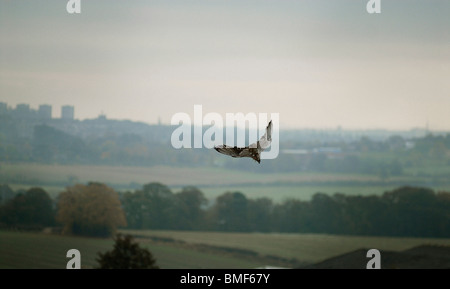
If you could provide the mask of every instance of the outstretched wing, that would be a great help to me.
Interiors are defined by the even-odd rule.
[[[270,146],[272,139],[271,135],[272,131],[272,122],[271,120],[266,128],[266,132],[257,142],[252,144],[248,147],[241,148],[234,146],[235,147],[224,145],[219,145],[214,147],[216,151],[223,154],[228,155],[235,158],[250,157],[259,163],[260,163],[260,152]]]
[[[263,150],[269,147],[271,147],[270,146],[272,139],[271,135],[272,133],[272,122],[271,120],[266,128],[265,134],[261,137],[259,141],[256,143],[251,144],[249,147],[257,148],[257,147]]]
[[[248,147],[243,148],[227,146],[228,145],[219,145],[214,147],[217,152],[234,157],[244,157],[251,156],[250,152]]]

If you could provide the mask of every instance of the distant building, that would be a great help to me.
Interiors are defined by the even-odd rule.
[[[52,117],[52,107],[53,106],[44,104],[39,106],[38,114],[39,118],[44,119],[51,119]]]
[[[22,117],[26,117],[30,115],[30,109],[29,104],[17,104],[15,111],[18,116]]]
[[[6,114],[7,112],[7,103],[1,102],[0,103],[0,114]]]
[[[74,106],[66,105],[61,107],[61,118],[67,120],[73,120],[74,118]]]
[[[107,118],[105,114],[101,113],[97,118],[99,120],[105,121]]]

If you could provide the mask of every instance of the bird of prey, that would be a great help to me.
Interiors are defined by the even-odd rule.
[[[219,145],[214,147],[216,151],[223,154],[231,156],[236,158],[249,157],[260,163],[260,155],[262,151],[270,146],[272,139],[271,135],[272,131],[272,122],[271,120],[266,128],[265,134],[260,138],[260,140],[255,143],[253,143],[247,147],[242,147],[244,148],[233,146],[235,147],[224,145]]]

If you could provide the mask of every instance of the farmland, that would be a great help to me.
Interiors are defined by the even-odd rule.
[[[48,269],[59,268],[64,269],[68,260],[65,253],[70,249],[79,249],[81,256],[81,262],[82,268],[94,268],[98,265],[96,261],[97,253],[112,250],[113,243],[112,239],[106,239],[70,236],[49,235],[40,233],[31,233],[0,231],[0,268],[31,269]],[[183,248],[166,245],[145,243],[144,247],[148,248],[157,260],[157,265],[161,268],[252,268],[257,266],[257,263],[239,259],[231,256],[212,255]]]
[[[212,232],[170,231],[136,231],[126,230],[130,234],[150,237],[155,236],[162,238],[170,238],[176,240],[180,240],[190,244],[205,244],[213,246],[229,247],[247,250],[252,250],[263,256],[277,256],[283,258],[294,258],[299,261],[308,263],[313,262],[318,262],[324,259],[361,248],[376,248],[382,250],[392,250],[396,251],[403,250],[422,244],[429,244],[450,245],[450,239],[416,238],[379,237],[359,236],[343,236],[320,234],[268,233],[234,233]]]
[[[450,245],[450,239],[408,238],[391,238],[381,237],[341,236],[314,234],[278,234],[244,233],[197,232],[179,231],[136,231],[124,230],[123,232],[135,235],[143,247],[148,248],[156,258],[158,267],[167,268],[253,268],[265,265],[274,265],[269,261],[280,262],[286,260],[295,259],[298,264],[315,262],[350,251],[362,248],[373,248],[398,251],[410,248],[422,244],[431,244]],[[98,251],[104,252],[112,249],[113,241],[108,239],[53,235],[40,233],[0,231],[0,268],[65,268],[68,258],[65,257],[67,250],[75,248],[81,252],[81,260],[82,268],[94,268],[97,264],[95,260]]]
[[[183,186],[193,185],[199,187],[208,199],[212,199],[226,191],[240,191],[244,193],[250,198],[266,197],[278,202],[291,198],[307,200],[316,192],[331,194],[338,192],[353,195],[368,195],[379,194],[405,184],[427,184],[429,180],[425,177],[411,176],[399,176],[382,181],[377,176],[360,174],[316,173],[299,172],[266,174],[262,174],[232,170],[221,168],[191,168],[158,166],[150,167],[99,166],[77,165],[58,165],[25,163],[21,164],[15,164],[1,163],[0,168],[0,183],[8,183],[14,190],[21,189],[26,189],[32,186],[39,186],[44,188],[53,198],[67,186],[77,183],[86,183],[92,181],[105,183],[119,191],[132,190],[139,188],[145,183],[158,182],[168,185],[173,191],[177,191]],[[446,186],[432,187],[431,188],[437,190],[450,190]]]
[[[164,166],[144,167],[106,166],[82,165],[54,165],[44,164],[24,163],[22,164],[2,164],[0,168],[0,173],[3,180],[11,180],[17,183],[56,183],[65,184],[74,181],[86,182],[90,181],[107,182],[119,185],[128,185],[134,183],[145,183],[157,181],[172,186],[196,185],[200,186],[215,185],[264,184],[286,182],[303,182],[307,183],[322,182],[356,181],[363,182],[377,181],[377,176],[351,174],[311,173],[281,173],[261,174],[250,172],[244,172],[220,168],[213,168],[201,167],[196,168],[186,167],[168,167]]]

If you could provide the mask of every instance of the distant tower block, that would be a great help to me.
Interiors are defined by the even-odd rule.
[[[0,103],[0,114],[5,114],[7,111],[7,103],[1,102]]]
[[[16,112],[19,116],[23,117],[25,116],[29,116],[30,112],[30,109],[28,104],[17,104],[16,107]]]
[[[67,120],[74,120],[74,106],[66,105],[61,107],[61,118]]]
[[[52,117],[52,107],[53,106],[44,104],[39,106],[38,114],[39,118],[44,119],[51,119]]]

